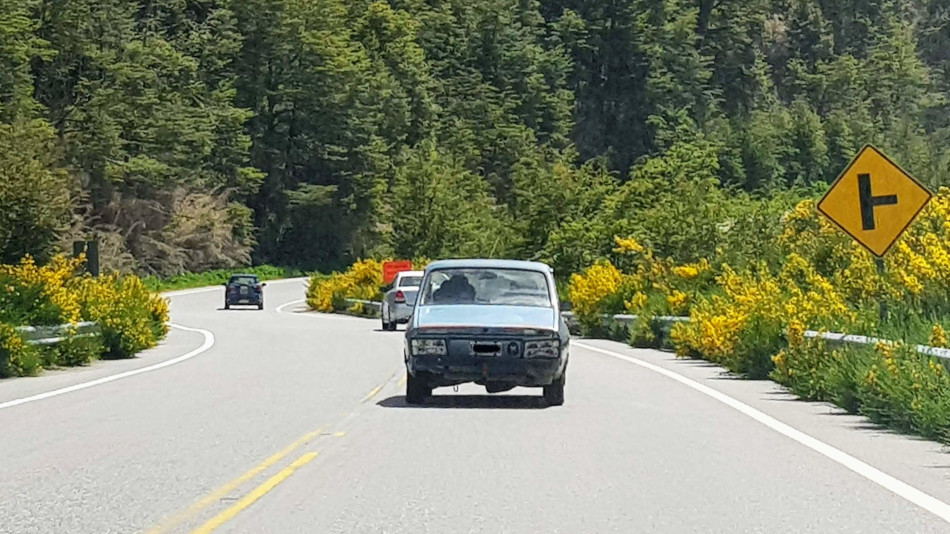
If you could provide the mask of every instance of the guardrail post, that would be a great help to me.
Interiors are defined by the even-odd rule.
[[[73,251],[74,257],[78,257],[85,252],[85,261],[84,268],[86,272],[95,277],[100,275],[99,243],[96,238],[90,241],[77,241],[73,243]]]

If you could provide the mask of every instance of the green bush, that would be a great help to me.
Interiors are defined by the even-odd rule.
[[[142,350],[152,347],[167,334],[168,305],[165,300],[151,292],[139,278],[134,276],[126,277],[113,274],[95,278],[83,278],[77,286],[81,296],[82,316],[99,324],[105,349],[103,359],[130,358]]]
[[[27,344],[11,324],[0,322],[0,378],[15,376],[34,376],[42,366],[41,356],[35,348]]]
[[[307,275],[303,271],[293,268],[268,265],[253,267],[239,267],[232,269],[225,269],[196,273],[187,273],[165,278],[148,276],[142,279],[148,289],[156,292],[186,289],[220,285],[227,282],[233,273],[254,274],[263,280],[301,277]]]
[[[874,421],[900,431],[915,433],[950,444],[950,377],[943,361],[917,353],[915,348],[910,346],[841,346],[832,348],[827,341],[820,340],[791,340],[790,347],[774,357],[775,369],[770,376],[804,399],[833,402],[851,412],[865,415]]]
[[[48,363],[44,362],[44,367],[61,366],[77,366],[86,365],[102,356],[105,350],[102,338],[98,336],[82,337],[72,335],[67,337],[58,344],[48,346],[45,351],[51,355]]]

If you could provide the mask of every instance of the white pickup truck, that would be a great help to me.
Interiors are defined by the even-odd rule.
[[[392,287],[385,295],[381,308],[382,326],[383,330],[395,331],[398,324],[404,324],[409,321],[414,307],[422,278],[424,273],[420,271],[404,271],[397,274]]]

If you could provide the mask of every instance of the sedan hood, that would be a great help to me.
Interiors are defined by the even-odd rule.
[[[526,328],[550,330],[557,330],[557,324],[554,309],[550,308],[522,306],[468,305],[444,305],[442,306],[425,306],[417,308],[417,327],[422,328]]]

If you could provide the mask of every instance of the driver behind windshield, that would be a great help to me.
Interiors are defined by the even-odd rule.
[[[470,303],[475,301],[475,289],[464,275],[460,274],[455,274],[448,280],[443,283],[433,294],[433,299],[435,303]]]

